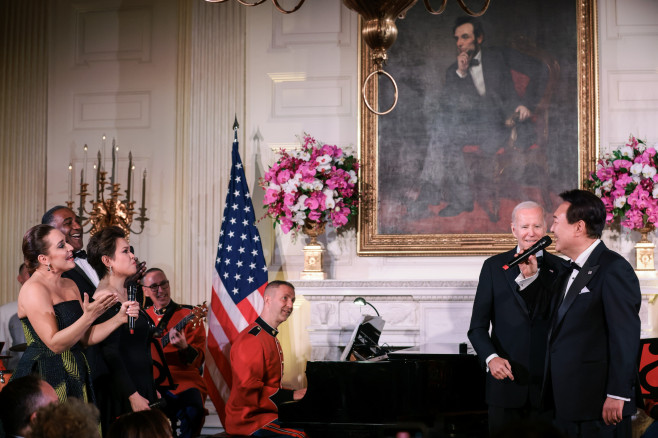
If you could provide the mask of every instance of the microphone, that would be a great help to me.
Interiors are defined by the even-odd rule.
[[[129,302],[130,301],[136,301],[136,290],[137,288],[135,283],[130,283],[128,286],[127,293]],[[130,332],[131,335],[134,334],[135,324],[135,318],[129,315],[128,320],[128,325]]]
[[[520,263],[525,261],[528,257],[549,246],[553,242],[549,236],[544,236],[532,246],[525,251],[520,255],[516,256],[507,264],[503,266],[503,269],[506,270]]]

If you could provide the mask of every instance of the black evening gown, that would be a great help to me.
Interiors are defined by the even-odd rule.
[[[91,383],[90,370],[83,350],[83,346],[78,342],[71,348],[59,354],[55,353],[48,348],[38,336],[27,317],[21,318],[26,340],[27,348],[12,375],[13,379],[33,373],[37,373],[55,389],[59,399],[63,402],[69,397],[75,397],[88,402],[94,402],[94,394]],[[71,325],[82,316],[83,311],[78,299],[59,303],[53,306],[59,331]]]
[[[148,323],[148,316],[140,309],[140,315],[135,322],[134,334],[130,334],[127,324],[122,325],[104,340],[100,345],[101,353],[109,370],[109,376],[97,386],[98,404],[101,411],[101,421],[103,432],[107,431],[111,423],[120,415],[132,411],[128,397],[136,392],[153,403],[157,398],[153,377],[153,367],[150,346],[151,329]],[[99,322],[109,319],[119,312],[122,304],[118,303],[99,318]]]

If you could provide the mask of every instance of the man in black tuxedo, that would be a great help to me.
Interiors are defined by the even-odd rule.
[[[83,234],[82,228],[76,215],[72,210],[64,206],[59,205],[52,208],[45,213],[42,218],[42,224],[49,224],[63,233],[67,242],[73,247],[73,255],[76,266],[72,269],[62,274],[62,277],[71,279],[76,283],[82,298],[85,292],[92,297],[99,282],[98,275],[87,261],[86,252],[84,251]]]
[[[536,279],[553,276],[557,271],[553,265],[560,263],[560,258],[545,251],[540,251],[526,262],[505,270],[504,266],[518,253],[531,247],[547,232],[543,208],[537,203],[529,201],[517,205],[512,214],[511,230],[519,245],[515,248],[487,259],[482,268],[475,297],[468,337],[487,373],[486,380],[486,397],[489,408],[489,429],[492,436],[511,423],[522,419],[542,420],[549,424],[552,419],[551,413],[543,410],[540,405],[547,336],[551,312],[551,299],[550,290],[531,287]]]
[[[634,400],[640,335],[640,319],[638,314],[641,302],[641,293],[638,279],[632,267],[622,256],[608,249],[600,239],[607,215],[603,202],[591,192],[580,190],[571,190],[560,195],[564,202],[555,211],[551,229],[555,235],[556,249],[573,260],[553,285],[559,303],[549,332],[545,392],[554,400],[556,425],[567,436],[576,438],[603,437],[631,437],[631,416],[637,411]]]
[[[443,217],[450,217],[473,210],[474,193],[471,185],[474,179],[481,179],[487,182],[479,185],[485,193],[479,193],[478,201],[491,204],[484,207],[493,223],[499,221],[493,184],[495,168],[494,163],[495,154],[508,144],[513,126],[516,125],[517,144],[529,147],[532,143],[528,138],[534,131],[531,122],[532,110],[541,99],[539,94],[545,82],[545,69],[535,60],[509,48],[482,47],[485,37],[483,26],[478,19],[471,17],[458,17],[453,28],[457,54],[455,62],[446,70],[444,87],[441,94],[438,126],[433,127],[427,154],[420,180],[423,185],[417,199],[419,203],[413,210],[426,214],[427,206],[438,201],[437,194],[441,193],[441,200],[448,203],[438,214]],[[464,146],[478,147],[484,165],[472,170],[465,162],[463,151]],[[531,79],[522,98],[516,90],[511,70],[522,72]]]

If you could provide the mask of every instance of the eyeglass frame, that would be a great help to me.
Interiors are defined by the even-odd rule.
[[[170,281],[167,279],[159,283],[155,283],[150,285],[143,285],[141,286],[149,289],[153,292],[157,292],[161,287],[164,290],[169,288]]]

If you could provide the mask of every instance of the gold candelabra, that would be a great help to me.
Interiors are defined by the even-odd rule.
[[[141,205],[138,209],[139,215],[135,216],[136,211],[135,207],[136,201],[134,197],[134,165],[131,151],[129,155],[127,186],[124,199],[120,199],[120,185],[117,181],[117,165],[118,147],[113,139],[112,144],[112,170],[108,181],[108,172],[104,169],[103,158],[99,149],[97,156],[98,160],[94,167],[96,172],[95,179],[96,188],[94,194],[87,192],[89,185],[85,180],[85,172],[87,165],[87,145],[84,146],[84,164],[80,174],[79,204],[77,208],[77,214],[83,229],[83,233],[88,233],[93,236],[97,232],[109,226],[118,226],[126,233],[126,240],[130,241],[130,233],[139,234],[143,232],[145,222],[150,219],[146,216],[145,192],[147,172],[144,168],[142,182]],[[73,166],[69,163],[69,199],[66,203],[69,208],[74,211],[72,170]],[[85,208],[87,197],[94,195],[94,199],[90,200],[91,210]],[[133,221],[138,221],[140,225],[138,230],[132,230]],[[106,138],[103,134],[103,153]]]

